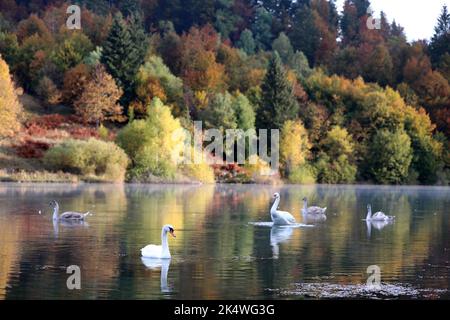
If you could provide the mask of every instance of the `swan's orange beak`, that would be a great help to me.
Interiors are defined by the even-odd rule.
[[[174,230],[171,230],[169,231],[171,235],[175,238],[176,238],[176,235],[174,234]]]

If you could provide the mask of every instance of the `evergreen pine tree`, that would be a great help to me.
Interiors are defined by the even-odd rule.
[[[435,28],[435,32],[432,38],[430,45],[430,54],[432,62],[436,66],[440,61],[441,57],[445,55],[446,53],[450,53],[450,14],[448,11],[447,6],[444,5],[442,9],[441,15],[439,16],[437,24]]]
[[[117,13],[114,19],[112,27],[103,47],[101,62],[105,65],[107,72],[113,76],[119,87],[123,88],[124,94],[121,99],[121,103],[126,107],[133,98],[134,94],[135,76],[139,67],[142,63],[145,55],[145,42],[140,39],[146,35],[142,35],[143,31],[137,31],[139,28],[133,25],[138,25],[138,23],[131,23],[133,26],[128,27],[120,13]],[[130,29],[133,34],[131,36]]]
[[[320,37],[319,32],[315,23],[312,9],[305,5],[304,5],[298,9],[294,17],[294,25],[292,30],[289,35],[292,44],[295,50],[302,51],[306,56],[313,66],[314,65],[316,56],[316,52],[319,47],[320,43]]]
[[[286,120],[291,120],[296,118],[299,111],[299,106],[293,94],[292,84],[288,80],[280,57],[276,51],[270,60],[264,81],[261,88],[262,90],[262,98],[261,105],[257,113],[257,126],[261,129],[281,128]]]
[[[134,66],[138,68],[143,64],[146,54],[148,47],[147,37],[144,30],[142,16],[137,14],[131,16],[129,23],[129,30],[131,41],[133,46],[132,55]]]
[[[251,31],[252,31],[255,39],[256,45],[258,50],[267,50],[270,46],[273,38],[272,29],[271,30],[273,19],[271,15],[264,7],[259,7],[261,8],[256,9],[255,16],[255,20],[251,27]]]

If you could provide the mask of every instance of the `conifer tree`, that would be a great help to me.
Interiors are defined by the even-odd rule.
[[[270,61],[264,81],[261,88],[262,90],[262,102],[257,114],[257,126],[262,129],[281,128],[286,120],[291,120],[296,118],[299,111],[299,106],[293,94],[293,89],[292,85],[288,80],[280,57],[276,51]]]
[[[127,106],[134,96],[135,76],[142,62],[145,55],[145,41],[141,41],[145,38],[145,35],[139,26],[139,22],[135,21],[137,19],[133,17],[129,27],[119,12],[115,17],[109,34],[103,47],[101,61],[106,67],[107,72],[113,76],[117,83],[123,90],[124,94],[121,99],[121,104]]]
[[[437,65],[440,61],[442,56],[450,53],[450,14],[448,11],[447,6],[444,5],[442,9],[441,15],[439,16],[437,24],[435,28],[435,32],[432,38],[430,45],[430,55],[433,65]]]

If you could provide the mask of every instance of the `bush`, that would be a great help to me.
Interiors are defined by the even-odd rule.
[[[293,168],[290,172],[290,173],[288,177],[288,181],[289,183],[298,184],[314,184],[316,181],[316,175],[314,170],[315,169],[308,165],[303,165]]]
[[[394,132],[384,129],[377,132],[373,139],[370,149],[369,156],[369,171],[376,182],[384,184],[397,184],[405,182],[408,175],[411,162],[413,157],[410,138],[402,128]]]
[[[214,171],[211,166],[206,163],[206,160],[201,163],[197,164],[194,163],[190,164],[183,164],[178,167],[181,173],[190,179],[204,183],[215,183],[215,178]],[[198,152],[193,147],[190,152]],[[194,159],[201,158],[199,157],[194,157]]]
[[[255,155],[251,155],[244,166],[244,169],[249,179],[248,183],[249,182],[258,183],[273,183],[273,177],[270,165],[259,157]]]
[[[109,131],[106,127],[101,124],[98,129],[97,132],[100,139],[104,140],[108,140],[110,135],[109,132]]]
[[[27,139],[20,144],[14,146],[17,155],[22,158],[42,158],[44,155],[45,151],[46,151],[50,148],[50,144],[46,143],[47,142],[36,141],[29,139]]]
[[[150,174],[158,177],[167,178],[174,178],[177,168],[178,160],[174,151],[178,146],[182,146],[185,138],[183,134],[177,135],[183,132],[180,122],[172,116],[171,112],[168,106],[164,105],[158,98],[154,98],[151,105],[148,108],[148,114],[146,120],[135,120],[120,131],[116,139],[119,146],[121,146],[129,156],[133,162],[133,166],[130,171],[131,178],[139,180],[140,176],[146,176]]]
[[[337,159],[332,159],[326,154],[322,154],[316,164],[317,174],[318,181],[322,183],[328,183],[332,184],[343,183],[353,183],[355,180],[357,170],[356,166],[351,164],[348,159],[346,155],[339,155]]]
[[[89,176],[95,175],[106,181],[123,181],[129,160],[124,151],[112,142],[106,142],[92,138],[86,141],[78,140],[68,140],[50,149],[44,156],[44,164],[49,168],[53,170],[61,170],[73,173]]]

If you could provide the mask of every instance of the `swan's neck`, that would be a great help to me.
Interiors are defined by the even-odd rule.
[[[161,238],[162,246],[162,255],[163,257],[167,257],[171,255],[170,254],[168,243],[167,232],[168,231],[162,230]]]
[[[277,211],[279,204],[280,200],[279,196],[278,198],[276,198],[271,208],[271,213],[275,213]]]
[[[370,206],[368,209],[368,210],[366,218],[366,220],[370,220],[371,218],[372,213],[371,208]]]
[[[303,203],[303,209],[306,210],[307,210],[307,200],[304,200]]]
[[[59,205],[56,203],[53,210],[53,220],[58,220]]]

